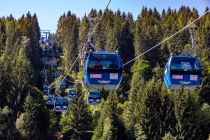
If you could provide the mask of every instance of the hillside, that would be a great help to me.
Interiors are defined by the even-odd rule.
[[[197,29],[195,31],[196,47],[192,55],[196,55],[202,66],[202,84],[193,90],[171,90],[166,88],[163,78],[165,66],[171,53],[178,55],[191,48],[191,39],[189,29],[187,28],[144,55],[138,57],[130,63],[126,63],[148,50],[163,40],[177,32],[200,16],[197,10],[184,6],[176,10],[168,8],[160,13],[155,9],[149,9],[144,6],[135,21],[132,14],[119,11],[106,10],[102,19],[97,21],[98,25],[93,35],[95,45],[103,49],[108,52],[115,52],[117,51],[124,65],[122,73],[122,80],[118,89],[109,91],[105,90],[101,91],[102,98],[100,105],[88,105],[88,89],[83,87],[82,84],[84,69],[78,57],[83,45],[87,39],[89,28],[89,23],[86,15],[81,19],[70,11],[61,15],[58,21],[56,33],[44,32],[40,29],[38,19],[36,14],[27,13],[17,20],[12,16],[0,18],[0,129],[0,139],[5,140],[21,139],[26,140],[44,140],[65,139],[86,140],[90,139],[95,140],[170,140],[174,139],[205,140],[209,138],[210,130],[210,99],[209,95],[210,91],[210,12],[195,22]],[[57,112],[46,106],[46,100],[48,94],[59,96],[68,97],[67,91],[73,89],[77,91],[77,95],[75,99],[68,99],[68,111]],[[101,17],[104,11],[92,9],[88,15],[95,17]],[[50,86],[49,90],[43,86]],[[65,82],[64,87],[60,86]],[[207,6],[206,11],[210,10]]]

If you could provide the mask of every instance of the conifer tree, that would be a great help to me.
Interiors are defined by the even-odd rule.
[[[15,126],[14,122],[10,108],[6,106],[7,107],[5,107],[1,110],[0,111],[0,139],[5,140],[13,140],[20,139],[20,136]]]
[[[173,95],[175,108],[174,108],[177,121],[176,129],[177,133],[176,135],[178,139],[207,139],[210,131],[209,127],[210,123],[209,119],[208,119],[210,116],[207,112],[209,112],[209,107],[207,104],[203,106],[201,103],[200,105],[199,96],[192,92],[184,92],[180,91],[178,92],[174,92]],[[205,109],[205,113],[203,112]],[[202,120],[201,118],[202,115]]]
[[[77,97],[69,102],[69,105],[68,112],[64,114],[63,115],[60,122],[61,127],[62,131],[64,134],[64,139],[78,139],[76,140],[90,139],[90,133],[89,131],[91,130],[92,124],[91,116],[87,105],[84,101],[84,96],[81,91],[81,85],[77,85]]]
[[[47,138],[48,128],[49,124],[48,113],[46,109],[44,99],[43,101],[42,93],[36,88],[31,88],[29,93],[25,100],[24,108],[24,112],[17,118],[16,122],[16,126],[21,135],[22,138],[27,140],[31,139],[38,140],[44,140]]]
[[[58,44],[63,50],[63,56],[64,54],[63,62],[63,66],[65,74],[69,69],[70,68],[77,57],[78,55],[78,44],[79,26],[79,21],[76,16],[69,11],[67,14],[67,16],[65,15],[62,16],[59,21],[58,26],[58,31],[56,35]],[[78,64],[76,63],[72,70],[76,72],[78,71]]]
[[[6,30],[5,23],[5,19],[1,19],[0,17],[0,55],[2,55],[4,48],[5,50],[6,44]]]
[[[95,128],[93,137],[91,138],[94,140],[121,140],[125,139],[125,130],[121,119],[119,115],[118,116],[119,111],[117,107],[117,100],[116,95],[112,94],[110,94],[105,104],[104,105],[103,109],[100,115],[100,117],[98,121],[98,126]]]
[[[15,82],[15,88],[18,89],[13,96],[13,101],[11,98],[11,107],[13,104],[13,108],[17,114],[21,107],[24,102],[25,97],[26,98],[28,91],[29,87],[34,84],[33,77],[34,72],[32,66],[32,65],[28,57],[27,58],[26,50],[29,44],[29,42],[28,38],[24,36],[20,41],[16,43],[15,47],[18,48],[19,48],[19,50],[17,54],[12,74],[13,78],[12,80]]]

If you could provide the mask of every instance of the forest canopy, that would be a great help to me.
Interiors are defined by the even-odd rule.
[[[46,94],[42,92],[43,85],[44,81],[41,77],[42,66],[42,56],[43,48],[46,48],[46,43],[40,43],[41,37],[41,31],[36,14],[29,13],[16,20],[12,15],[0,18],[0,126],[0,139],[11,140],[15,139],[36,140],[56,139],[58,133],[62,135],[62,139],[101,140],[149,140],[194,139],[199,140],[208,139],[210,132],[210,89],[210,13],[208,13],[195,23],[198,29],[195,32],[196,44],[196,48],[193,53],[200,61],[202,65],[202,85],[193,90],[179,90],[173,91],[166,89],[163,79],[164,68],[171,53],[178,55],[191,48],[191,41],[190,34],[188,29],[181,32],[170,40],[163,43],[158,47],[124,67],[123,72],[123,78],[118,90],[112,91],[102,91],[103,96],[102,103],[97,106],[93,106],[87,105],[87,96],[88,90],[83,88],[78,82],[74,87],[78,93],[77,99],[69,100],[68,111],[62,113],[54,112],[46,107]],[[154,46],[163,40],[181,29],[195,19],[199,17],[198,10],[183,6],[178,9],[173,9],[169,8],[159,12],[156,8],[150,9],[144,6],[135,21],[132,14],[119,11],[105,10],[104,16],[93,34],[95,45],[104,49],[109,52],[114,52],[117,50],[122,60],[123,64],[140,54]],[[88,15],[81,18],[78,17],[70,11],[60,16],[57,26],[57,30],[55,34],[50,34],[50,44],[51,48],[46,51],[57,51],[56,60],[58,64],[57,68],[46,67],[51,75],[56,68],[60,70],[63,76],[67,75],[68,81],[80,81],[82,76],[83,69],[78,60],[70,73],[67,72],[79,54],[81,47],[86,40],[89,29],[89,23],[85,20],[89,14],[94,17],[100,17],[104,11],[92,9]],[[48,77],[51,85],[59,83],[62,77],[54,78]],[[65,97],[65,90],[59,89],[58,94]],[[210,10],[207,6],[206,11]]]

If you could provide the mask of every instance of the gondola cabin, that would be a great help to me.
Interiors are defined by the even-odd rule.
[[[71,88],[68,92],[68,98],[75,99],[77,95],[77,91],[72,89]]]
[[[69,110],[68,109],[68,102],[67,98],[63,97],[56,97],[55,100],[54,109],[52,110],[60,112],[65,111]]]
[[[168,61],[168,62],[165,67],[164,74],[164,81],[167,88],[173,90],[186,89],[190,89],[188,90],[194,89],[201,84],[201,65],[197,57],[183,56],[171,56]]]
[[[55,108],[54,107],[55,96],[54,98],[54,96],[48,95],[46,102],[46,106],[51,109]]]
[[[100,92],[96,91],[90,91],[88,94],[87,103],[90,105],[97,105],[101,103],[101,100],[102,96]]]
[[[56,78],[60,76],[61,75],[60,71],[55,71],[53,76],[55,77],[53,78]]]
[[[48,85],[43,85],[43,93],[49,94],[50,93],[50,89]]]
[[[65,89],[66,87],[66,82],[64,81],[62,81],[60,85],[61,90],[62,89]]]
[[[114,53],[100,52],[90,52],[88,56],[86,61],[84,74],[83,83],[84,86],[89,88],[90,89],[95,89],[102,90],[100,89],[111,90],[116,90],[119,86],[121,82],[122,78],[122,63],[120,58],[118,54]]]

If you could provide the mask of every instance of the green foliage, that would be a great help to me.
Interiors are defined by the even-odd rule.
[[[170,132],[174,133],[174,127],[176,123],[175,119],[174,118],[174,114],[172,110],[170,109],[173,109],[173,103],[168,99],[167,95],[161,94],[162,83],[156,79],[152,79],[152,80],[148,82],[145,89],[144,90],[143,94],[140,95],[139,108],[139,110],[137,116],[137,123],[139,123],[142,127],[147,137],[153,139],[160,139],[165,133]]]
[[[77,91],[78,95],[76,99],[70,101],[69,104],[69,109],[67,113],[63,114],[63,115],[60,121],[61,129],[64,134],[64,139],[90,139],[90,131],[92,127],[91,125],[92,123],[90,112],[89,112],[87,104],[84,101],[84,97],[82,93],[81,92],[81,87],[79,84],[77,87]]]
[[[135,42],[134,44],[135,48],[135,54],[138,55],[149,49],[158,43],[159,43],[162,38],[162,31],[160,27],[160,16],[156,9],[152,10],[153,9],[148,9],[144,7],[142,9],[141,16],[138,17],[136,22],[134,38]],[[160,59],[159,53],[160,55],[160,50],[158,47],[143,56],[145,60],[149,61],[152,67],[153,67],[157,64],[161,64]]]
[[[193,51],[202,63],[203,69],[202,73],[203,83],[200,87],[193,91],[167,91],[162,81],[162,78],[164,66],[170,53],[179,54],[191,47],[190,33],[186,30],[178,34],[172,39],[165,42],[140,58],[124,67],[122,82],[118,90],[114,92],[103,92],[104,98],[101,105],[97,107],[88,107],[84,100],[87,95],[82,94],[81,87],[77,87],[79,95],[75,100],[69,100],[69,110],[61,115],[60,113],[50,112],[50,120],[48,117],[48,112],[45,107],[45,103],[41,93],[35,88],[30,87],[35,85],[40,87],[39,70],[40,48],[39,44],[40,32],[39,24],[36,14],[32,15],[28,13],[17,20],[11,16],[6,18],[0,18],[0,108],[4,108],[0,112],[0,139],[46,139],[48,134],[48,127],[50,127],[50,133],[61,130],[64,135],[64,139],[91,139],[95,140],[120,139],[138,140],[145,139],[208,139],[210,132],[210,100],[209,96],[210,88],[210,48],[210,14],[208,14],[195,23],[199,29],[195,31],[197,48]],[[182,5],[181,9],[175,10],[169,9],[163,10],[161,15],[156,8],[152,9],[143,8],[135,22],[131,13],[126,14],[119,10],[115,12],[111,10],[106,10],[104,15],[93,36],[96,46],[112,52],[118,51],[123,63],[125,63],[130,60],[136,55],[141,54],[172,34],[176,32],[191,21],[199,16],[197,10]],[[62,71],[66,74],[78,55],[82,44],[86,41],[86,36],[89,29],[89,24],[86,20],[86,14],[81,20],[74,14],[70,12],[61,16],[58,23],[58,27],[55,37],[55,45],[62,50],[63,55],[62,60]],[[68,77],[72,82],[76,79],[82,80],[82,72],[78,74],[70,73],[72,77]],[[102,11],[93,9],[89,13],[95,17],[102,15]],[[72,71],[79,72],[79,64],[78,61]],[[57,92],[62,94],[62,90]]]
[[[0,110],[0,139],[5,140],[3,139],[8,140],[6,139],[11,140],[19,139],[20,137],[18,131],[17,131],[14,123],[13,123],[11,110],[7,107],[3,108],[5,109]]]
[[[59,129],[59,125],[60,115],[55,112],[51,111],[49,111],[50,120],[49,124],[50,126],[49,127],[52,132],[58,131]]]
[[[96,127],[94,131],[94,134],[92,138],[94,140],[107,140],[105,139],[112,140],[121,140],[125,139],[125,132],[124,127],[122,121],[118,115],[118,114],[120,111],[118,107],[117,106],[117,100],[116,95],[111,94],[108,98],[106,103],[105,103],[101,113],[98,121],[98,125]]]
[[[165,94],[166,90],[162,87],[162,82],[160,81],[158,76],[154,78],[153,78],[147,82],[144,79],[144,73],[140,73],[138,72],[143,70],[139,68],[139,71],[135,71],[132,78],[130,94],[129,95],[127,106],[124,111],[123,115],[125,126],[126,126],[127,134],[128,139],[142,139],[140,138],[149,139],[160,139],[164,134],[168,132],[175,133],[175,128],[176,122],[174,112],[173,110],[174,106],[170,98],[167,94]],[[155,70],[154,73],[159,71]],[[148,65],[147,67],[144,68],[148,68]]]
[[[144,76],[147,77],[144,74],[148,71],[149,65],[146,61],[143,60],[138,62],[132,67],[133,74],[131,82],[130,91],[128,98],[128,102],[126,102],[126,106],[123,113],[123,118],[125,125],[128,137],[128,139],[134,139],[135,137],[134,130],[135,132],[135,127],[134,127],[136,123],[136,113],[138,112],[138,108],[139,108],[137,103],[139,102],[139,97],[142,93],[146,79],[145,80]]]
[[[165,134],[165,136],[161,139],[164,140],[176,140],[176,137],[173,136],[169,133]]]
[[[121,83],[117,91],[116,92],[120,103],[121,103],[125,102],[128,98],[128,94],[130,89],[130,83],[131,79],[129,75],[130,74],[123,73],[123,75]],[[110,94],[112,94],[111,92]]]
[[[139,60],[141,61],[138,61],[138,63],[132,67],[132,72],[134,73],[138,73],[142,74],[147,71],[150,66],[148,61],[143,60]]]
[[[210,131],[209,127],[210,122],[208,119],[210,115],[203,112],[203,110],[206,110],[208,113],[209,107],[207,104],[203,104],[205,105],[200,104],[198,96],[194,93],[184,92],[177,92],[172,96],[174,96],[174,100],[175,108],[174,108],[177,121],[177,127],[176,125],[177,133],[177,138],[182,139],[187,139],[185,138],[194,139],[204,139],[208,138],[208,135]]]
[[[2,54],[4,49],[5,49],[6,45],[6,30],[5,23],[5,19],[0,19],[0,56]]]
[[[26,54],[26,49],[28,46],[28,40],[25,36],[21,38],[17,38],[14,49],[18,53],[14,54],[13,53],[15,52],[10,53],[7,51],[1,56],[0,61],[1,64],[3,69],[1,69],[1,74],[0,79],[1,77],[0,87],[0,91],[2,91],[0,95],[1,97],[2,95],[2,102],[3,100],[2,106],[6,105],[7,104],[14,112],[13,111],[14,119],[16,119],[16,114],[22,109],[22,105],[27,94],[29,85],[34,83],[33,82],[32,77],[33,73],[31,63],[27,57]],[[5,95],[7,96],[3,96],[3,93]]]
[[[142,131],[142,127],[138,124],[136,125],[135,126],[135,134],[136,140],[146,140],[147,139],[146,134],[145,136],[143,129]]]
[[[24,112],[18,117],[16,122],[16,126],[21,135],[23,139],[27,139],[42,140],[46,139],[47,135],[46,136],[48,129],[48,123],[49,119],[48,117],[48,113],[45,106],[45,103],[41,94],[42,94],[39,90],[35,88],[31,88],[31,89],[28,95],[25,100],[24,108]]]
[[[57,41],[56,39],[58,47],[62,48],[63,50],[64,57],[63,64],[64,72],[67,73],[69,68],[70,68],[77,57],[78,51],[79,25],[79,21],[76,16],[69,11],[67,15],[65,15],[61,16],[59,21],[58,24],[57,30],[58,30],[56,35]],[[78,71],[78,64],[77,64],[71,69],[76,72]]]

